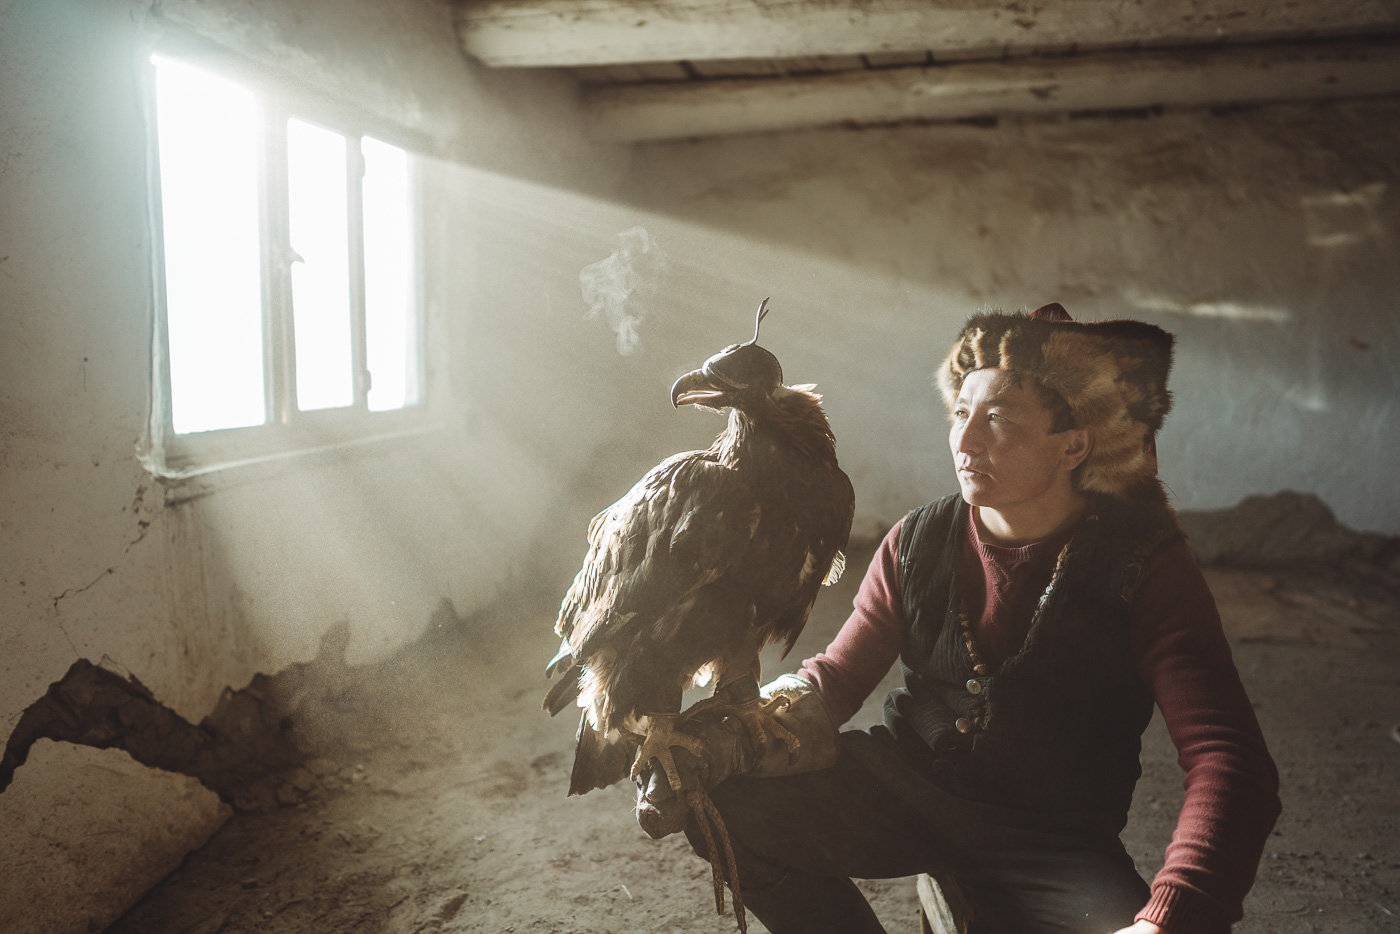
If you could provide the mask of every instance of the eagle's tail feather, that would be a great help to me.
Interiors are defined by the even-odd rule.
[[[583,794],[596,788],[605,788],[628,776],[637,745],[635,740],[627,734],[613,731],[611,736],[607,736],[591,727],[586,714],[581,719],[574,763],[571,775],[569,795]]]
[[[561,679],[552,685],[545,698],[543,708],[553,716],[572,704],[578,698],[580,689],[579,680],[582,673],[582,667],[576,664],[569,667]]]

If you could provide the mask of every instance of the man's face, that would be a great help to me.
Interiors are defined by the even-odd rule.
[[[1024,381],[1019,383],[1005,370],[982,369],[967,374],[954,407],[949,438],[962,495],[968,504],[996,509],[1034,505],[1051,490],[1063,471],[1067,474],[1083,457],[1066,456],[1073,432],[1050,433],[1053,417],[1034,389]]]

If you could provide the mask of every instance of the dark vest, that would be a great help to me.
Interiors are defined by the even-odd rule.
[[[1059,816],[1116,832],[1123,828],[1139,770],[1140,738],[1152,715],[1153,700],[1137,673],[1131,650],[1129,610],[1144,565],[1157,546],[1181,535],[1170,511],[1134,509],[1117,500],[1098,498],[1072,534],[1056,583],[1048,585],[1023,648],[994,672],[976,675],[959,624],[962,601],[959,573],[968,506],[956,495],[917,508],[904,519],[899,542],[899,587],[909,628],[901,658],[906,687],[892,692],[886,703],[885,723],[904,743],[916,738],[919,753],[938,780],[959,796],[987,803]]]

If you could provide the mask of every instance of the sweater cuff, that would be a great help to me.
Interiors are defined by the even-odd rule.
[[[1150,902],[1136,914],[1135,920],[1144,920],[1157,924],[1165,934],[1230,934],[1231,922],[1211,898],[1191,889],[1179,887],[1167,883],[1153,886]]]

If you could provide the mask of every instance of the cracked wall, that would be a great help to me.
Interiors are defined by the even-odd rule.
[[[543,396],[461,374],[460,367],[530,354],[518,346],[532,332],[481,323],[496,316],[562,331],[558,347],[530,366],[566,370],[570,329],[584,333],[582,300],[546,311],[516,283],[570,279],[607,244],[591,231],[571,232],[559,245],[578,265],[561,273],[490,225],[502,221],[473,210],[479,180],[503,174],[536,188],[584,189],[611,185],[619,160],[582,139],[571,85],[546,76],[494,75],[469,63],[455,46],[447,4],[260,0],[20,0],[0,10],[0,338],[0,722],[9,736],[27,710],[77,662],[139,681],[171,716],[199,725],[227,690],[313,659],[327,631],[343,626],[348,670],[384,657],[421,634],[442,598],[470,613],[512,581],[530,583],[560,510],[580,526],[597,506],[573,498],[578,465],[593,451],[599,418],[579,417],[582,401],[542,406]],[[145,118],[139,76],[154,37],[173,22],[319,90],[343,95],[421,135],[428,236],[424,268],[432,429],[409,440],[172,483],[154,480],[137,457],[148,419],[153,317]],[[227,807],[194,780],[138,763],[125,753],[40,739],[0,800],[0,930],[87,931],[102,928],[223,821]],[[629,390],[631,377],[606,366],[580,377],[580,386],[604,402]],[[547,429],[564,442],[558,451],[534,436]]]

